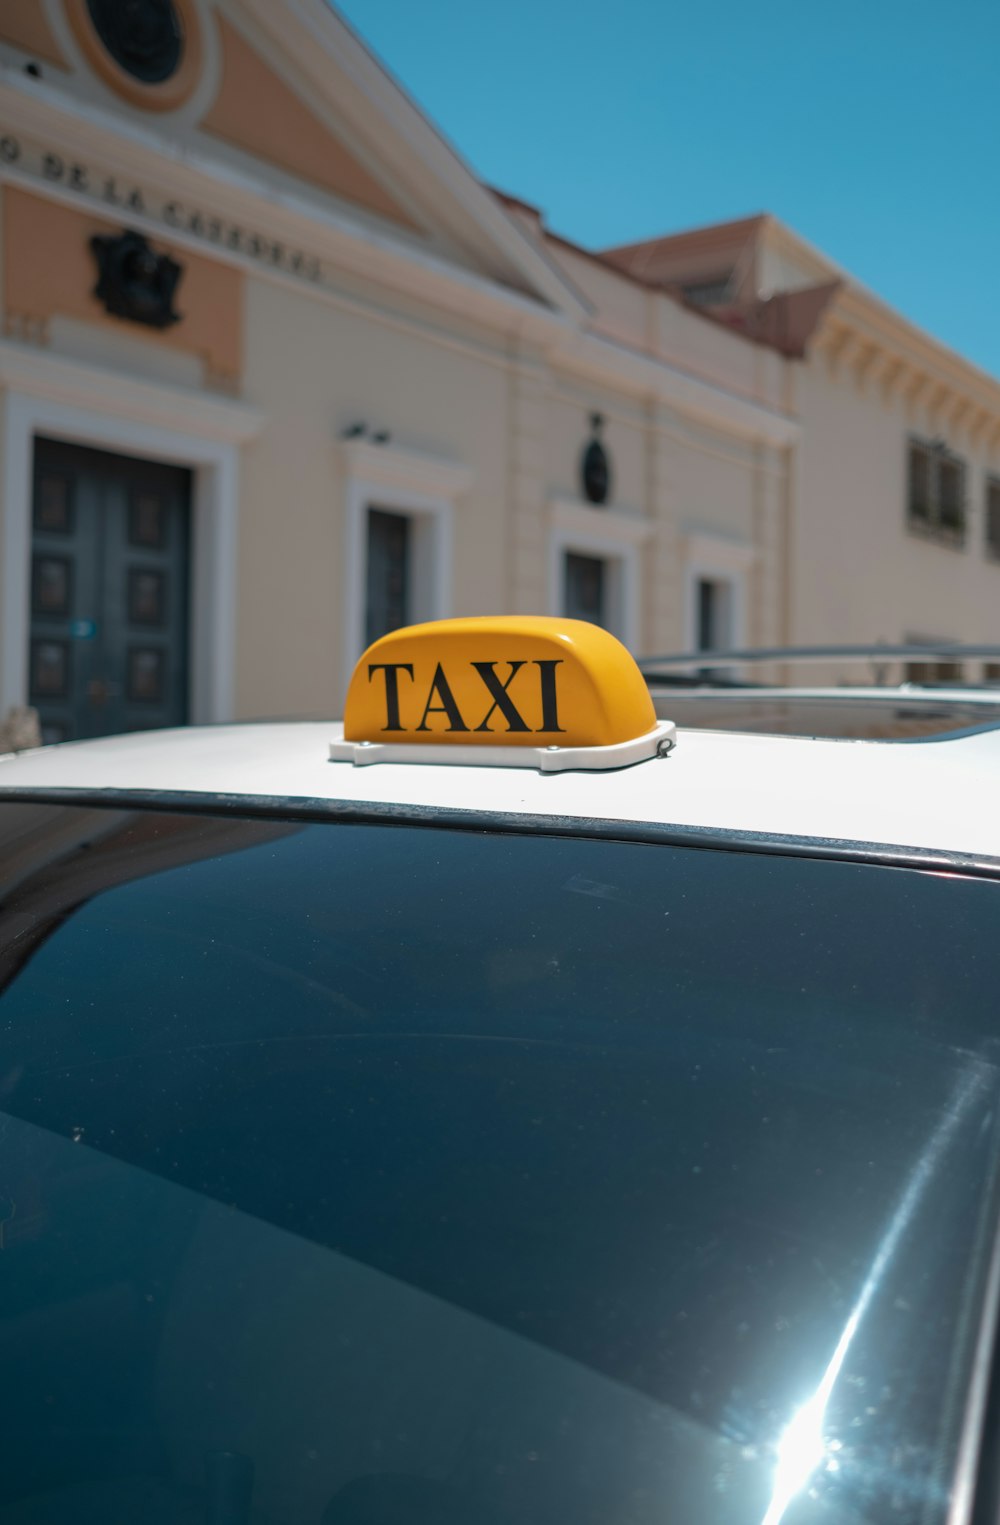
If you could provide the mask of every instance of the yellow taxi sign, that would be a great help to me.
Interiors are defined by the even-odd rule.
[[[609,632],[583,621],[549,617],[496,616],[460,618],[404,627],[378,640],[364,653],[353,673],[345,705],[344,743],[353,745],[402,744],[415,747],[477,749],[549,749],[611,748],[655,734],[658,722],[647,685],[628,650]]]

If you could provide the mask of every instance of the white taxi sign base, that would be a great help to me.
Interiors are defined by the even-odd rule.
[[[361,766],[377,763],[432,764],[452,766],[531,768],[548,774],[572,770],[598,771],[621,768],[667,754],[676,743],[676,726],[671,721],[659,721],[651,731],[623,742],[603,746],[579,747],[473,746],[450,743],[428,744],[336,740],[330,743],[330,760]]]

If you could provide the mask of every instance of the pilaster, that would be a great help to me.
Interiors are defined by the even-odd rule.
[[[548,613],[546,581],[547,553],[545,429],[547,402],[550,388],[547,368],[540,356],[516,340],[512,346],[509,388],[508,459],[508,495],[511,530],[507,572],[508,608],[515,613]]]

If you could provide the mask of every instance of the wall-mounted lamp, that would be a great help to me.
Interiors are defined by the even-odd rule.
[[[379,445],[388,445],[391,440],[391,434],[389,430],[384,429],[371,433],[367,424],[363,422],[356,422],[342,430],[341,439],[360,439],[368,435],[372,444]]]
[[[611,468],[609,458],[599,435],[604,422],[601,414],[593,413],[590,417],[592,436],[583,453],[581,460],[581,479],[584,495],[589,502],[596,505],[604,505],[609,499],[611,488]]]

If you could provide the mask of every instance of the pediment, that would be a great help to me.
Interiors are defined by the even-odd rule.
[[[128,16],[143,8],[104,8],[111,20],[102,32],[94,20],[100,9],[86,0],[47,0],[8,0],[0,9],[0,54],[20,94],[26,73],[43,77],[46,98],[65,97],[75,111],[101,122],[125,119],[133,129],[128,144],[135,160],[140,144],[215,170],[228,184],[289,202],[320,219],[332,213],[343,227],[355,223],[359,234],[395,242],[419,257],[420,251],[562,313],[583,314],[586,305],[540,244],[501,206],[326,0],[158,0],[149,13],[174,17],[182,41],[149,60],[131,45]]]

